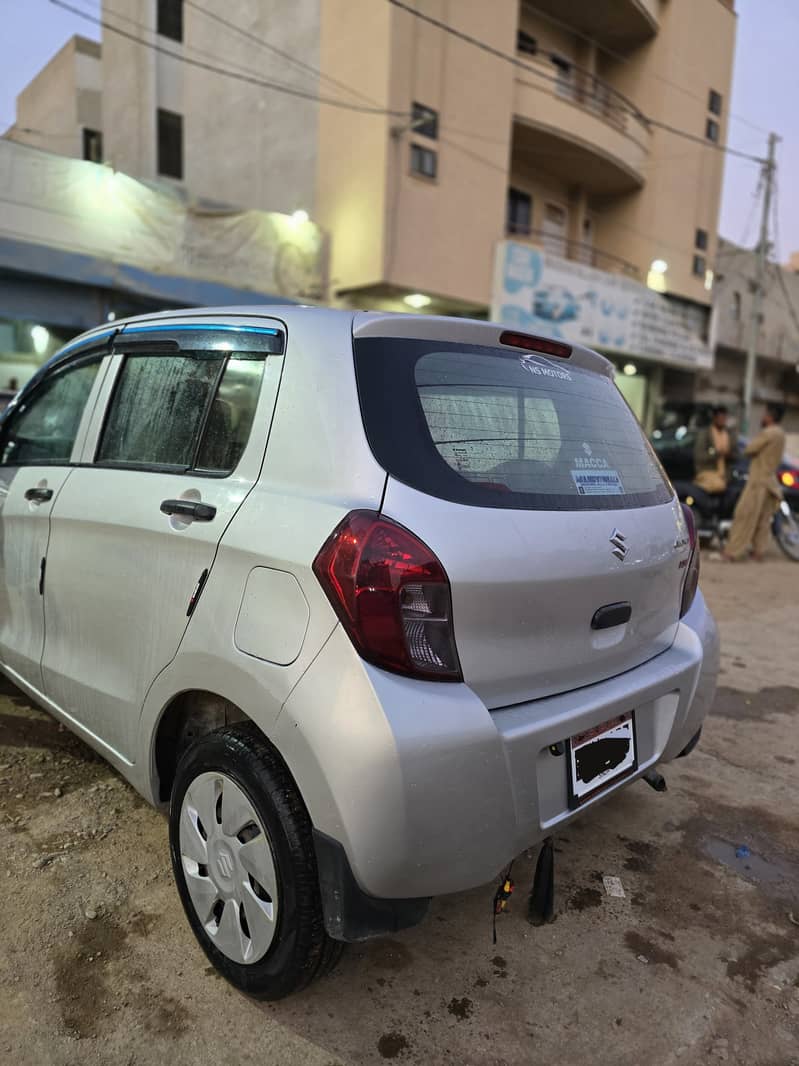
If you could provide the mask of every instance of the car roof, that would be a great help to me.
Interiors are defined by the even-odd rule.
[[[314,305],[280,304],[259,305],[255,304],[175,309],[148,313],[106,323],[84,333],[57,352],[45,366],[58,362],[71,351],[124,331],[130,325],[166,323],[175,320],[246,317],[250,319],[262,317],[283,322],[289,331],[296,320],[312,317],[318,321],[328,319],[332,327],[334,319],[339,327],[342,319],[350,318],[353,337],[382,336],[414,338],[498,346],[501,332],[510,332],[532,336],[524,330],[508,331],[508,327],[500,323],[476,319],[395,312],[363,311],[322,307]],[[593,350],[577,344],[568,344],[572,351],[569,364],[581,366],[609,377],[613,376],[613,365],[608,359]],[[525,354],[535,355],[534,349]],[[546,342],[553,338],[541,337]]]

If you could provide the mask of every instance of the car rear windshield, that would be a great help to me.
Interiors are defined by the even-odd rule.
[[[354,341],[356,372],[363,419],[370,446],[378,462],[392,476],[424,493],[454,502],[485,507],[536,510],[602,510],[648,506],[668,502],[673,492],[639,425],[610,377],[558,360],[523,351],[437,341],[400,338],[361,338]]]

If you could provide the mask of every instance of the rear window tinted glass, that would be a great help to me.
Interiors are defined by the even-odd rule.
[[[516,509],[573,510],[631,508],[668,502],[672,491],[640,427],[611,379],[563,361],[520,351],[421,340],[364,338],[355,341],[356,370],[365,428],[375,457],[391,475],[426,493],[463,504]]]

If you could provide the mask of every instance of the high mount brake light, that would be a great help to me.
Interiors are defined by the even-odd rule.
[[[504,331],[500,334],[499,342],[505,345],[520,348],[545,355],[561,358],[570,358],[573,349],[569,345],[548,339],[512,331]]]
[[[363,658],[382,668],[410,676],[435,680],[461,680],[461,671],[454,640],[450,586],[446,573],[434,553],[407,529],[372,511],[353,511],[339,524],[323,546],[313,564],[313,570],[354,645]]]
[[[690,547],[690,553],[683,582],[680,613],[680,617],[684,616],[690,608],[694,600],[698,586],[700,566],[700,551],[694,515],[690,507],[683,503],[682,508],[688,531]]]

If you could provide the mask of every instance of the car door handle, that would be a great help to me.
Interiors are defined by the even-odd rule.
[[[32,487],[25,491],[24,496],[26,500],[38,502],[46,502],[53,498],[53,489],[48,488]]]
[[[160,511],[167,515],[176,515],[198,521],[209,522],[216,516],[216,507],[196,501],[181,499],[169,499],[161,502]]]

